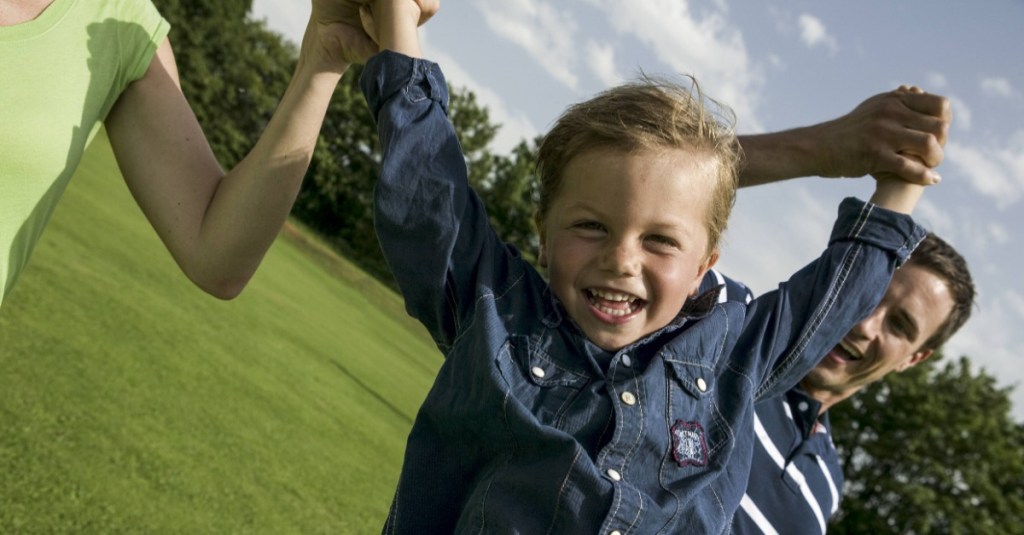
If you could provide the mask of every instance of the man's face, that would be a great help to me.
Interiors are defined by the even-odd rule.
[[[707,254],[708,237],[705,221],[715,165],[707,157],[675,149],[628,152],[593,150],[574,157],[563,171],[563,179],[544,220],[538,222],[541,241],[540,263],[549,269],[551,288],[572,318],[590,340],[605,350],[614,351],[662,328],[677,316],[687,297],[697,288],[703,275],[718,256]]]
[[[882,300],[873,313],[855,326],[833,350],[829,352],[800,384],[811,394],[824,391],[844,397],[894,371],[902,371],[926,359],[932,353],[932,349],[923,349],[921,345],[936,332],[952,311],[954,301],[945,283],[931,271],[909,262],[896,271]]]

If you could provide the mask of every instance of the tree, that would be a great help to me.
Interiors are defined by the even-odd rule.
[[[1024,533],[1024,425],[1011,420],[1010,388],[996,388],[994,378],[983,371],[972,372],[969,360],[964,356],[956,361],[921,365],[870,386],[830,411],[836,444],[843,462],[846,481],[841,509],[830,527],[830,533],[946,533],[995,534]]]
[[[336,91],[310,169],[292,213],[369,272],[388,283],[393,282],[376,239],[372,222],[372,203],[373,187],[379,175],[381,158],[375,127],[357,82],[362,68],[354,65],[345,75]],[[451,89],[449,113],[464,153],[470,182],[487,205],[492,223],[503,238],[519,246],[528,260],[535,258],[536,238],[532,223],[534,200],[532,170],[535,146],[522,142],[510,156],[495,155],[489,148],[499,127],[490,121],[488,110],[478,103],[474,94],[466,89]]]
[[[170,39],[174,48],[183,91],[190,103],[219,162],[226,168],[231,168],[249,152],[266,126],[284,91],[295,65],[297,51],[277,34],[267,29],[263,23],[247,18],[252,0],[222,0],[215,2],[196,0],[154,0],[154,4],[171,25]]]

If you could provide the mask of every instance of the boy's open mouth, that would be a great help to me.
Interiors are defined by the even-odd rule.
[[[630,294],[599,289],[586,289],[584,292],[589,302],[594,308],[603,313],[616,317],[625,317],[634,314],[642,309],[647,302]]]

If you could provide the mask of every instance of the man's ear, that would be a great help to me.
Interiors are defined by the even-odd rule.
[[[540,266],[544,268],[548,268],[548,260],[546,250],[546,237],[545,228],[543,224],[543,219],[538,211],[534,213],[534,223],[538,232],[539,242],[539,247],[537,259]]]
[[[932,349],[924,349],[926,350],[921,350],[914,353],[897,368],[897,371],[902,372],[926,360],[933,354],[934,350]]]

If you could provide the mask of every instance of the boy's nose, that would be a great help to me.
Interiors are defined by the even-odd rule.
[[[636,245],[628,241],[624,240],[609,244],[603,256],[603,269],[613,273],[619,276],[635,276],[639,274],[641,265],[642,253]]]

